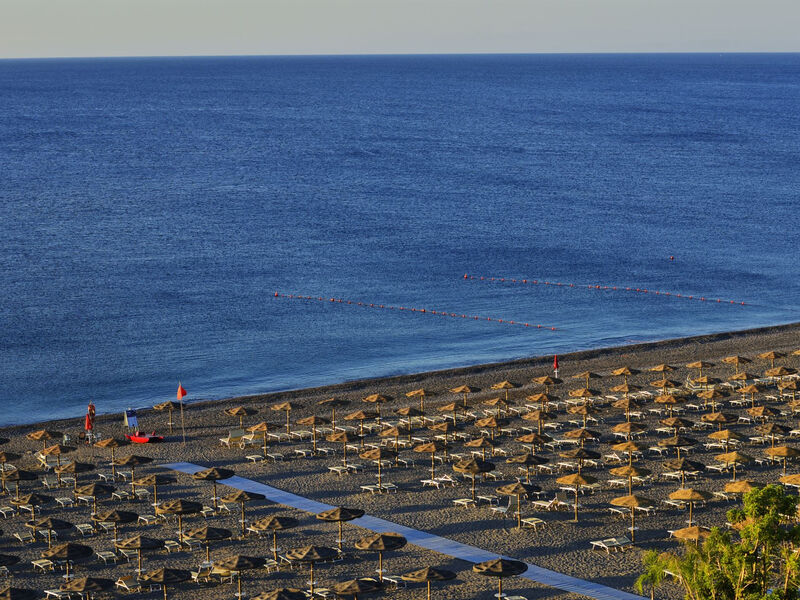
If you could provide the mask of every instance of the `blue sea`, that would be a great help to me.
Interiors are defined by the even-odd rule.
[[[800,56],[796,54],[527,55],[0,60],[0,425],[82,414],[91,399],[102,413],[173,399],[180,379],[192,400],[265,392],[800,320],[800,274],[798,220],[800,185]],[[623,291],[588,289],[585,284],[634,287],[737,301],[730,304]],[[273,296],[275,292],[428,309],[423,313]],[[432,310],[555,326],[557,331],[430,314]],[[464,279],[464,274],[576,283],[575,288]]]

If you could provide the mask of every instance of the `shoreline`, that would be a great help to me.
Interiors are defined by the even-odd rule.
[[[370,377],[319,386],[213,399],[200,399],[187,401],[184,406],[191,411],[207,409],[211,407],[308,398],[357,393],[362,391],[418,385],[426,382],[465,378],[478,378],[505,372],[509,378],[524,376],[524,371],[545,368],[548,374],[552,369],[553,355],[541,355],[507,361],[397,375]],[[706,356],[725,353],[726,349],[737,342],[754,343],[759,347],[777,344],[775,348],[787,348],[791,345],[786,338],[794,332],[799,335],[795,346],[800,347],[800,321],[785,324],[668,339],[620,346],[612,346],[576,351],[558,355],[564,372],[570,373],[575,365],[578,372],[591,363],[603,362],[615,358],[632,357],[640,365],[645,357],[658,355],[656,362],[678,361],[692,348],[699,357],[701,352]],[[83,413],[70,417],[35,421],[1,426],[0,431],[9,432],[30,427],[66,423],[84,418]],[[121,422],[123,411],[97,414],[97,423],[102,424]],[[152,406],[135,407],[139,416],[154,414]],[[729,354],[740,352],[731,350]]]

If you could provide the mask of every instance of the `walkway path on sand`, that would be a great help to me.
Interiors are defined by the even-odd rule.
[[[425,532],[410,528],[376,517],[366,515],[350,522],[361,527],[378,533],[393,532],[401,534],[412,544],[472,563],[477,563],[500,557],[509,558],[478,548]],[[526,563],[528,567],[527,571],[519,576],[541,584],[598,600],[644,600],[641,596],[629,593]],[[312,514],[316,514],[336,507],[322,503],[251,480],[235,476],[218,483],[242,490],[264,494],[269,501],[295,508]],[[192,463],[181,462],[162,465],[167,468],[184,473],[193,474],[206,468]]]

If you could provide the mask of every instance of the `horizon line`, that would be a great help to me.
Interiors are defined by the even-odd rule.
[[[0,61],[70,60],[113,59],[148,59],[171,58],[318,58],[353,57],[406,57],[459,56],[604,56],[614,55],[618,56],[633,55],[783,55],[800,54],[800,50],[785,51],[773,50],[744,50],[738,51],[722,50],[718,51],[708,50],[699,51],[683,50],[668,50],[664,51],[588,51],[584,52],[548,51],[530,52],[526,51],[512,52],[357,52],[349,53],[294,53],[222,54],[184,54],[102,55],[40,56],[0,57]]]

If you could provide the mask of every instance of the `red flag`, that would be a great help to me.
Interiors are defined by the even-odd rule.
[[[179,382],[179,384],[177,392],[177,399],[180,401],[183,397],[187,395],[187,392]]]
[[[554,355],[554,359],[553,366],[554,371],[557,371],[559,367],[558,363],[558,359],[557,355]]]

